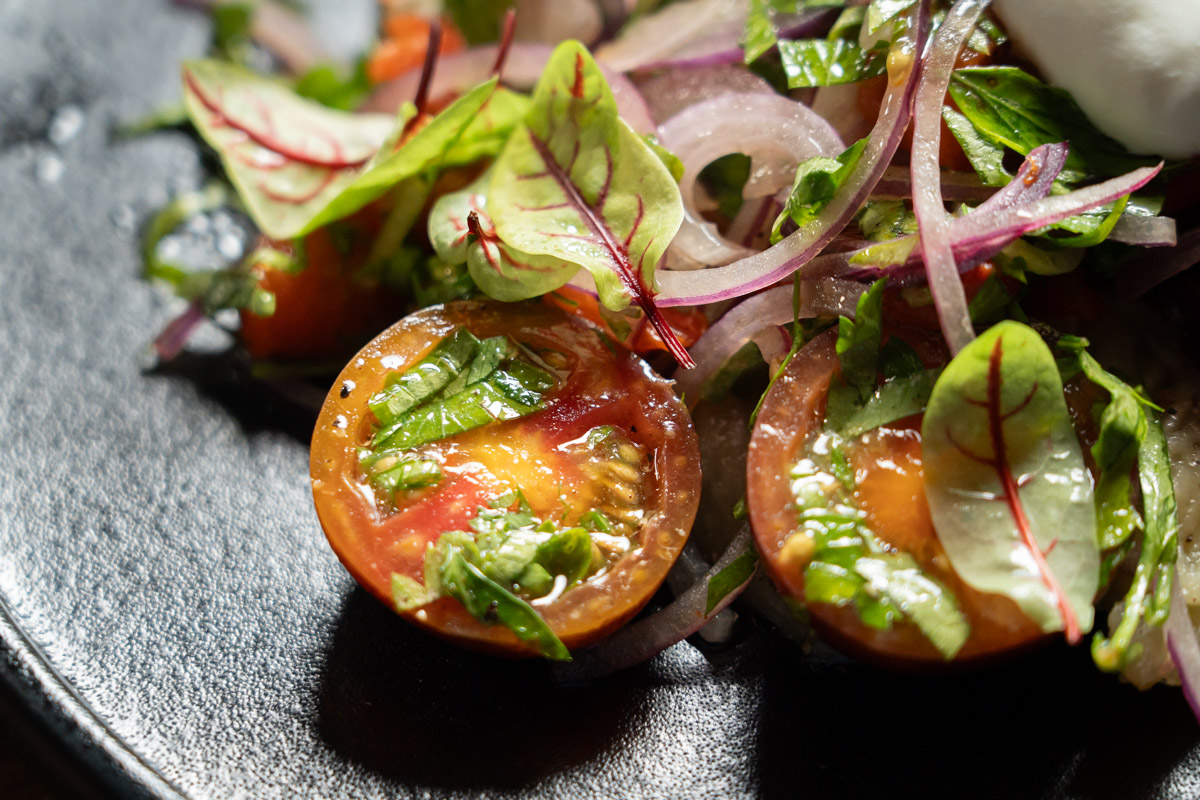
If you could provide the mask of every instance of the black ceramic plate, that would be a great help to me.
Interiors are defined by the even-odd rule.
[[[170,312],[161,298],[139,282],[134,220],[203,178],[196,149],[181,135],[163,134],[132,142],[111,142],[109,125],[177,98],[177,61],[204,50],[205,22],[162,0],[0,1],[0,551],[0,684],[80,775],[110,795],[207,798],[462,797],[1053,797],[1192,797],[1200,794],[1196,726],[1177,690],[1139,693],[1091,669],[1086,653],[1053,650],[990,674],[932,679],[810,664],[798,650],[749,622],[735,646],[713,651],[682,644],[651,664],[586,688],[552,689],[542,665],[493,661],[450,649],[413,631],[356,587],[326,546],[310,503],[306,445],[308,420],[269,405],[250,387],[212,363],[192,374],[144,374],[137,355]]]

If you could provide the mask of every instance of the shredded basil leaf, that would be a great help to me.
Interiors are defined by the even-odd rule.
[[[705,616],[709,615],[728,594],[747,582],[752,577],[758,566],[758,554],[751,545],[745,552],[738,556],[709,580],[706,598]]]

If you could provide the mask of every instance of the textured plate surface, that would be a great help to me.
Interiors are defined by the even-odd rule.
[[[196,149],[180,134],[114,143],[108,127],[177,98],[177,60],[204,50],[205,21],[161,0],[0,0],[0,525],[0,682],[84,775],[112,795],[196,798],[475,797],[937,797],[1194,797],[1200,795],[1196,726],[1177,691],[1136,692],[1092,670],[1085,653],[1053,650],[987,675],[917,678],[807,664],[797,649],[749,626],[739,645],[718,652],[681,645],[645,667],[587,688],[552,689],[542,665],[496,662],[449,649],[414,632],[355,587],[324,543],[309,500],[305,421],[271,406],[216,366],[191,376],[143,374],[137,355],[174,308],[140,282],[134,220],[203,179]]]

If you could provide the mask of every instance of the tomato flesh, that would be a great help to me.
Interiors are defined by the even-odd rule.
[[[396,572],[422,582],[425,548],[447,530],[464,530],[479,508],[512,488],[520,488],[536,517],[572,524],[588,511],[598,510],[615,519],[634,520],[628,549],[615,551],[599,573],[548,602],[533,600],[536,609],[568,648],[584,646],[624,623],[650,599],[686,541],[699,497],[699,451],[691,421],[667,382],[653,374],[639,359],[560,312],[537,303],[511,304],[467,301],[425,309],[394,325],[361,351],[342,372],[326,400],[314,434],[311,467],[315,503],[322,525],[335,552],[358,581],[381,601],[391,605],[391,575]],[[358,449],[370,441],[375,420],[366,406],[367,398],[383,387],[387,373],[406,368],[459,326],[481,338],[503,334],[546,357],[548,364],[567,375],[541,412],[453,435],[416,451],[441,463],[443,478],[436,486],[399,494],[393,504],[376,497],[359,468]],[[533,655],[535,650],[501,625],[487,625],[470,616],[456,599],[443,598],[403,616],[442,636],[468,646],[511,655]],[[599,426],[612,426],[629,448],[644,455],[644,468],[633,471],[629,485],[607,481],[577,441]]]
[[[938,540],[925,499],[919,416],[887,425],[847,442],[844,451],[856,475],[855,501],[871,529],[882,542],[911,554],[922,569],[953,593],[972,630],[955,660],[961,662],[989,658],[1028,647],[1045,638],[1039,628],[1006,596],[979,592],[963,582],[954,572]],[[750,445],[747,464],[747,502],[757,545],[769,574],[783,593],[802,601],[804,597],[804,564],[789,558],[784,546],[797,528],[796,510],[788,476],[809,440],[822,427],[827,391],[838,367],[835,351],[836,331],[829,331],[810,342],[794,359],[765,399]],[[812,602],[807,606],[815,626],[831,643],[863,660],[894,667],[934,667],[945,660],[914,624],[900,621],[883,630],[863,624],[854,606]]]

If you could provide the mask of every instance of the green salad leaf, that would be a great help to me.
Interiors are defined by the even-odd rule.
[[[500,241],[522,253],[555,258],[587,269],[594,277],[602,303],[611,310],[621,310],[634,300],[649,311],[652,306],[655,267],[683,220],[683,207],[678,187],[664,164],[646,142],[619,119],[612,93],[590,54],[579,42],[565,42],[556,48],[534,92],[532,108],[510,138],[494,164],[486,205]],[[517,267],[501,277],[512,285],[504,294],[506,300],[548,292],[546,272],[530,265]],[[567,281],[571,270],[553,268],[554,280]],[[472,273],[486,293],[481,274]]]
[[[864,50],[856,41],[842,38],[828,39],[807,39],[778,42],[778,47],[789,88],[809,88],[853,83],[886,74],[887,49],[886,43],[879,47]]]
[[[231,64],[211,60],[188,62],[183,66],[185,103],[190,118],[205,141],[217,151],[248,212],[264,234],[276,239],[292,239],[354,212],[398,184],[444,164],[447,155],[473,144],[475,157],[499,145],[493,130],[478,129],[477,135],[490,146],[464,141],[463,135],[495,92],[494,79],[469,91],[423,125],[408,133],[406,128],[417,111],[407,104],[398,115],[353,114],[329,108],[300,96],[282,84]]]
[[[864,151],[867,139],[861,139],[835,158],[819,156],[811,158],[801,163],[797,169],[792,189],[782,211],[777,218],[772,228],[771,239],[774,244],[783,238],[782,227],[789,218],[798,226],[803,226],[815,219],[833,198],[855,168]]]
[[[930,397],[922,428],[926,494],[937,534],[956,573],[974,589],[1007,595],[1045,631],[1064,630],[1072,643],[1093,626],[1093,601],[1099,582],[1100,560],[1091,482],[1064,397],[1057,363],[1039,333],[1018,322],[1006,321],[992,327],[960,352],[943,371]]]
[[[952,659],[967,640],[971,629],[952,592],[936,579],[923,571],[910,554],[889,550],[866,525],[864,513],[853,505],[854,476],[841,452],[840,439],[826,434],[793,468],[790,476],[798,513],[798,529],[783,547],[805,550],[809,559],[804,572],[805,601],[854,606],[864,624],[886,630],[898,619],[913,622],[947,660]],[[796,548],[793,538],[802,536],[803,548]]]

